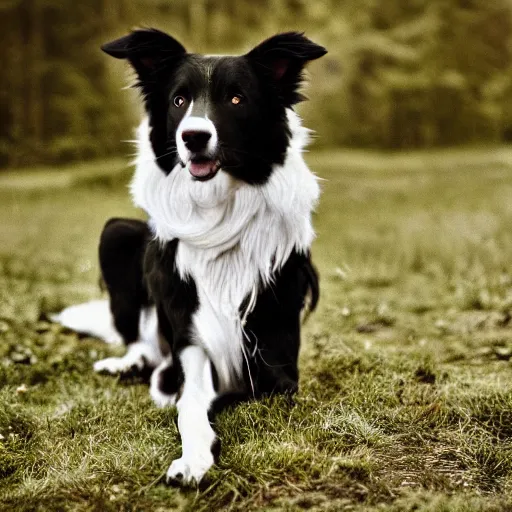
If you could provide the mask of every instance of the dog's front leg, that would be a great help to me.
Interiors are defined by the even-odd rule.
[[[199,483],[205,474],[215,462],[214,457],[218,447],[218,440],[209,420],[208,412],[216,395],[213,384],[211,363],[206,353],[200,346],[189,346],[182,351],[179,356],[184,376],[184,382],[181,395],[177,403],[178,415],[178,426],[182,443],[182,456],[171,463],[166,476],[167,483],[177,482],[186,485],[191,485]]]

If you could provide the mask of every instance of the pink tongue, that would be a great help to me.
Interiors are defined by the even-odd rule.
[[[205,161],[203,162],[190,162],[189,167],[189,171],[193,176],[200,177],[204,177],[211,173],[214,170],[215,162],[211,161]]]

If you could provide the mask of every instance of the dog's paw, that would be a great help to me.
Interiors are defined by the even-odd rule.
[[[132,373],[140,373],[147,368],[154,368],[157,362],[151,346],[141,341],[128,345],[126,354],[121,357],[111,357],[94,362],[93,368],[95,372],[113,375],[120,375]]]
[[[94,371],[98,373],[103,373],[113,375],[126,374],[131,372],[142,371],[146,364],[145,360],[143,356],[136,360],[125,356],[121,357],[111,357],[104,359],[95,362],[93,366]]]
[[[170,466],[166,474],[166,483],[170,485],[197,486],[209,469],[213,466],[214,462],[213,454],[209,453],[204,456],[189,457],[189,458],[182,457],[173,461]]]

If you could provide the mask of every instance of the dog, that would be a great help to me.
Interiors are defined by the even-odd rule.
[[[127,60],[135,72],[147,116],[137,131],[136,171],[130,187],[134,203],[148,214],[148,222],[121,218],[109,219],[102,232],[99,247],[100,268],[110,299],[69,308],[53,318],[77,331],[88,332],[109,341],[125,341],[126,355],[97,361],[93,368],[100,373],[123,374],[134,369],[151,371],[150,394],[157,407],[176,406],[183,455],[171,463],[166,476],[167,483],[197,485],[218,458],[220,445],[212,424],[216,414],[230,404],[278,393],[293,395],[297,390],[301,319],[302,310],[314,310],[319,298],[319,279],[311,260],[310,249],[314,236],[311,217],[320,195],[318,181],[301,156],[310,134],[292,108],[304,98],[300,92],[305,64],[326,54],[326,49],[297,32],[277,34],[241,56],[210,56],[188,53],[176,39],[156,29],[137,30],[101,47],[109,56]]]

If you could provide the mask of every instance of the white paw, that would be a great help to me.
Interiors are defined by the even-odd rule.
[[[126,357],[110,357],[95,362],[93,366],[94,371],[98,373],[108,373],[114,375],[125,373],[134,370],[143,370],[145,363],[142,357],[138,360],[131,359],[127,360]]]
[[[157,363],[154,352],[151,346],[141,341],[128,345],[127,352],[123,357],[111,357],[101,360],[95,362],[93,366],[94,370],[99,373],[108,373],[114,375],[125,373],[135,370],[141,371],[146,367],[154,367]]]
[[[187,457],[189,458],[182,457],[173,461],[168,470],[166,476],[166,483],[171,484],[176,483],[187,486],[191,486],[198,485],[206,473],[214,464],[214,459],[211,453],[205,454],[202,456]]]

